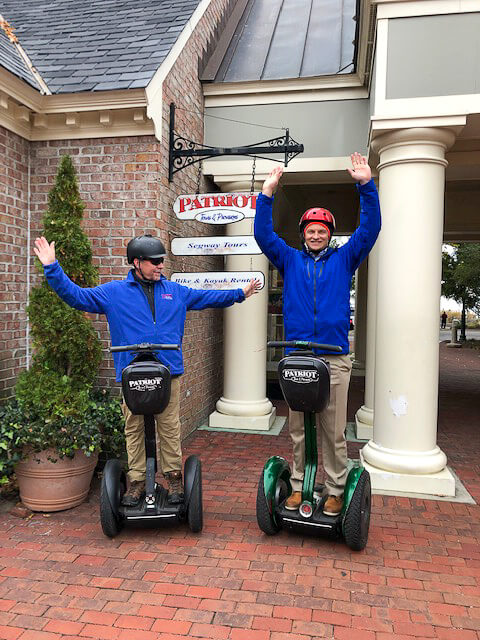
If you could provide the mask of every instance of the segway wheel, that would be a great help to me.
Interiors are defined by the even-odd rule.
[[[201,461],[195,456],[190,456],[196,460],[194,460],[196,468],[194,473],[189,495],[187,509],[187,520],[189,528],[193,533],[197,533],[201,531],[203,527],[203,515],[202,490]],[[188,474],[185,471],[185,476]],[[187,459],[186,466],[188,461]]]
[[[256,504],[256,515],[259,528],[267,535],[274,535],[279,532],[280,528],[273,519],[273,514],[271,514],[269,508],[265,494],[264,485],[264,472],[262,472],[258,486]]]
[[[102,478],[100,497],[100,517],[103,533],[107,536],[112,538],[119,534],[123,527],[123,519],[119,516],[118,509],[123,495],[126,489],[126,484],[125,475],[123,471],[118,472],[117,460],[109,460],[105,466]],[[112,501],[111,501],[107,487],[112,491]],[[113,500],[115,506],[111,505]]]
[[[343,525],[344,538],[348,547],[355,551],[360,551],[364,549],[367,543],[369,530],[371,506],[371,490],[370,475],[365,469],[360,476],[345,515]]]

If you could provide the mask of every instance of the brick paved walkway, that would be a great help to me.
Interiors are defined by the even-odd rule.
[[[38,513],[27,521],[3,514],[0,524],[0,639],[51,640],[82,638],[134,640],[183,640],[187,637],[214,640],[314,640],[318,638],[382,640],[392,636],[398,640],[476,640],[480,639],[480,506],[428,500],[374,496],[369,544],[363,553],[352,553],[341,543],[286,533],[270,538],[260,532],[255,521],[256,482],[265,459],[274,452],[289,456],[290,446],[286,432],[278,437],[205,432],[198,432],[186,443],[185,454],[198,453],[203,459],[205,527],[201,535],[193,535],[186,528],[125,530],[114,541],[103,537],[98,520],[98,482],[88,502],[71,511],[44,516]],[[449,457],[449,462],[475,499],[480,502],[480,352],[446,349],[441,345],[439,443]],[[362,401],[360,377],[353,380],[349,416]],[[351,456],[359,445],[351,444]]]

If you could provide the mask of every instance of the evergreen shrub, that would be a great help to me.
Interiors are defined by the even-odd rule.
[[[15,398],[0,409],[0,482],[5,480],[22,453],[53,449],[58,456],[73,456],[80,448],[87,456],[100,449],[103,441],[114,451],[123,447],[119,431],[123,434],[119,399],[94,391],[93,384],[96,378],[101,357],[101,343],[86,313],[73,309],[60,299],[43,277],[42,283],[31,290],[27,308],[33,349],[32,366],[19,376],[15,391]],[[55,184],[48,195],[49,206],[43,218],[44,234],[49,242],[55,241],[56,256],[65,272],[73,282],[83,287],[94,287],[98,281],[98,273],[92,262],[92,251],[88,238],[81,227],[84,205],[80,197],[74,166],[69,155],[61,158]],[[43,272],[42,264],[36,259],[36,266]]]

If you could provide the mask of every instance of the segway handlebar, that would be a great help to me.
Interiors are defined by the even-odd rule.
[[[299,340],[294,340],[290,341],[267,341],[267,347],[299,348],[307,350],[316,349],[328,350],[334,352],[341,353],[343,349],[339,346]]]
[[[110,352],[115,352],[134,351],[141,352],[145,351],[170,350],[179,350],[181,345],[175,344],[166,344],[144,343],[139,344],[116,346],[110,347]]]

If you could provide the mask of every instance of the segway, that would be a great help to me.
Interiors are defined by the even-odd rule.
[[[348,474],[344,491],[344,504],[339,516],[328,516],[323,513],[323,507],[326,497],[321,496],[322,486],[315,486],[318,459],[317,452],[317,435],[315,413],[323,411],[328,405],[330,394],[330,374],[328,362],[312,352],[314,348],[340,353],[341,347],[304,341],[273,341],[267,343],[268,347],[285,347],[295,349],[280,361],[278,368],[279,380],[283,395],[291,410],[304,412],[305,446],[305,470],[302,491],[302,501],[298,511],[286,510],[285,503],[292,490],[290,479],[291,471],[288,463],[282,456],[274,456],[268,459],[262,472],[258,488],[256,507],[257,522],[261,530],[269,535],[274,535],[281,529],[312,533],[337,539],[343,537],[348,547],[357,551],[364,549],[367,544],[371,509],[371,487],[369,472],[356,461]]]
[[[157,468],[155,422],[154,416],[165,410],[170,399],[171,383],[171,375],[169,369],[161,363],[155,355],[155,351],[177,349],[179,345],[142,343],[141,344],[111,347],[111,352],[130,351],[136,353],[134,360],[122,371],[122,390],[125,401],[132,414],[144,416],[146,463],[146,477],[145,496],[137,506],[122,506],[122,497],[126,490],[126,476],[120,461],[116,459],[108,460],[104,469],[101,486],[100,501],[100,515],[102,530],[107,537],[115,537],[126,523],[151,523],[182,522],[186,520],[192,532],[200,532],[203,526],[201,462],[194,454],[186,460],[184,467],[184,501],[179,504],[168,504],[168,491],[154,481]]]

